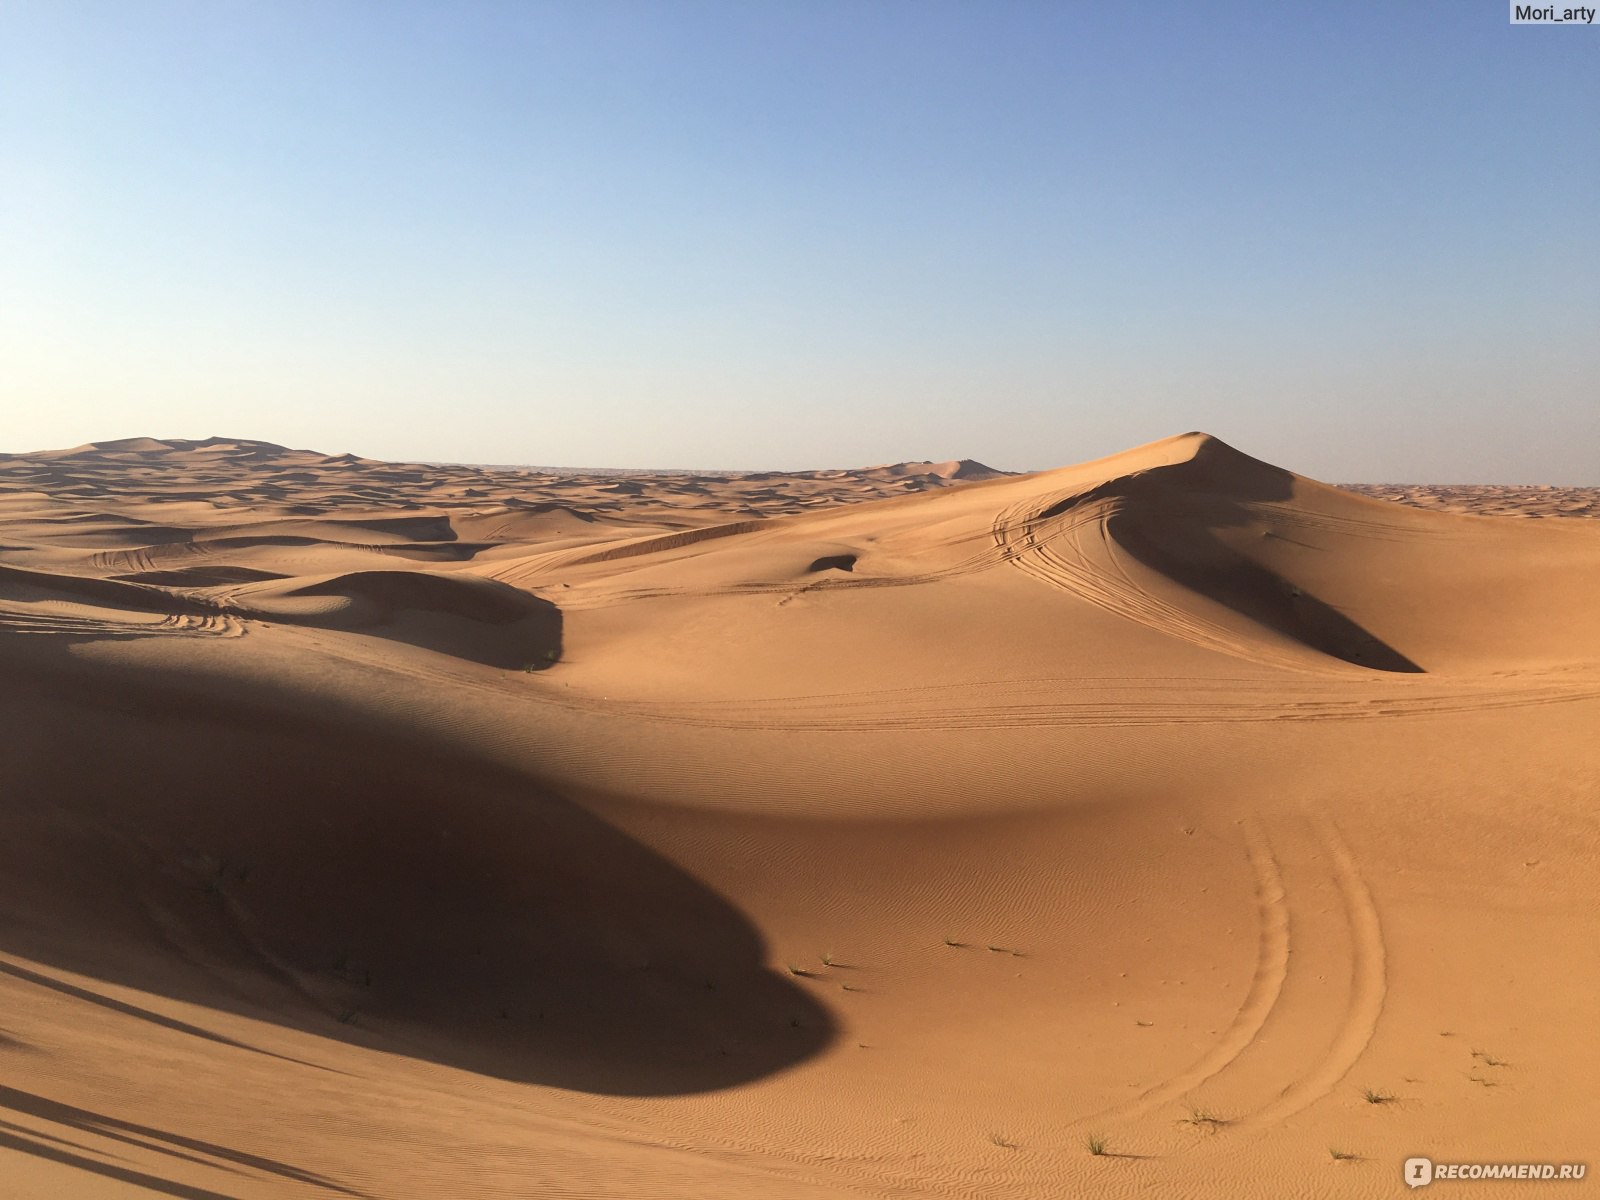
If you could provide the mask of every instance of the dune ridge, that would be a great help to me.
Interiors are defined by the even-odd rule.
[[[1595,958],[1600,759],[1600,526],[1584,489],[1332,488],[1193,432],[1074,466],[1018,476],[963,460],[793,473],[582,473],[381,462],[238,439],[129,439],[0,458],[0,701],[11,747],[0,759],[0,1176],[13,1196],[1136,1196],[1396,1195],[1404,1158],[1582,1161],[1593,1120]]]

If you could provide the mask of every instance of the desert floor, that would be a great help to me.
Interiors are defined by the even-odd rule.
[[[1594,491],[1527,488],[1328,487],[1191,433],[1077,467],[1008,477],[967,462],[792,474],[565,473],[385,463],[238,441],[125,441],[0,459],[0,1196],[21,1197],[713,1197],[1400,1196],[1403,1159],[1583,1161],[1600,1169],[1600,598],[1600,522]],[[1438,1183],[1429,1195],[1577,1195],[1581,1184]]]

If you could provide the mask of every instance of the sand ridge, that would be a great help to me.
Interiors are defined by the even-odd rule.
[[[965,460],[798,473],[579,473],[378,462],[233,439],[136,439],[0,458],[0,695],[13,749],[0,763],[1,1176],[18,1196],[745,1196],[1394,1195],[1405,1156],[1584,1160],[1600,1049],[1591,1037],[1600,753],[1600,525],[1577,518],[1595,511],[1581,489],[1331,488],[1189,433],[1078,466],[1014,476]]]

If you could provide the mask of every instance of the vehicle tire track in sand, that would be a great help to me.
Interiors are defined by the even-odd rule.
[[[1271,1124],[1296,1114],[1333,1092],[1361,1059],[1375,1034],[1386,996],[1386,952],[1378,911],[1349,847],[1331,819],[1311,819],[1306,848],[1321,850],[1298,865],[1322,861],[1329,869],[1315,874],[1338,890],[1344,925],[1348,926],[1350,989],[1327,1044],[1303,1069],[1272,1092],[1271,1078],[1262,1081],[1262,1103],[1211,1129],[1218,1136]],[[1073,1128],[1097,1122],[1134,1120],[1183,1097],[1218,1076],[1260,1071],[1260,1061],[1247,1068],[1239,1061],[1260,1042],[1269,1026],[1283,1029],[1306,1024],[1312,1014],[1304,1010],[1305,994],[1293,1003],[1284,995],[1291,959],[1292,902],[1280,862],[1258,817],[1244,822],[1247,854],[1255,880],[1258,918],[1257,965],[1245,997],[1227,1028],[1206,1052],[1186,1069],[1152,1086],[1127,1103],[1073,1120]],[[1171,1147],[1177,1154],[1196,1148],[1191,1143]],[[1315,954],[1316,946],[1299,948]]]
[[[1005,559],[1038,581],[1071,594],[1108,613],[1215,652],[1274,666],[1306,671],[1317,665],[1314,659],[1252,641],[1237,630],[1155,595],[1134,581],[1110,532],[1110,523],[1119,513],[1118,501],[1091,490],[1029,500],[1028,504],[1004,509],[996,516],[991,532]]]
[[[136,614],[148,618],[143,620],[119,620],[93,615],[46,611],[0,611],[0,633],[98,638],[124,638],[191,635],[233,637],[244,636],[245,625],[242,619],[224,612],[197,614],[166,614],[150,620],[150,614]]]
[[[1447,687],[1437,683],[1394,683],[1377,692],[1367,685],[1332,684],[1294,699],[1267,695],[1259,681],[1222,681],[1201,678],[1163,682],[1106,680],[1083,677],[1060,679],[1058,697],[1013,681],[979,681],[956,688],[886,689],[697,702],[672,702],[546,693],[541,701],[566,708],[672,725],[768,731],[850,733],[1084,727],[1100,728],[1362,720],[1435,716],[1600,700],[1600,687],[1531,683],[1517,689]],[[945,694],[964,690],[959,703]]]
[[[1091,1121],[1133,1119],[1178,1098],[1222,1072],[1256,1040],[1278,1002],[1289,969],[1291,925],[1281,871],[1264,828],[1254,817],[1246,819],[1243,826],[1248,860],[1255,878],[1255,896],[1258,920],[1256,965],[1247,992],[1232,1020],[1209,1049],[1183,1071],[1156,1084],[1125,1104],[1074,1121],[1075,1126]]]
[[[1257,500],[1245,503],[1242,507],[1281,529],[1315,532],[1327,532],[1340,535],[1393,542],[1408,542],[1433,539],[1450,534],[1451,526],[1444,523],[1431,523],[1425,527],[1392,519],[1382,520],[1360,518],[1285,502]]]
[[[1381,1016],[1387,992],[1387,954],[1378,910],[1348,846],[1331,818],[1315,821],[1317,834],[1328,855],[1350,927],[1352,954],[1350,995],[1347,1008],[1326,1054],[1311,1070],[1287,1086],[1277,1098],[1240,1121],[1241,1126],[1273,1123],[1300,1111],[1332,1092],[1354,1067],[1372,1040]]]

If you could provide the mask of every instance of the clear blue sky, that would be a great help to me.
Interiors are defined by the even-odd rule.
[[[1504,0],[1398,3],[829,2],[471,3],[0,0],[0,450],[23,450],[125,436],[242,436],[381,457],[579,465],[804,467],[971,455],[1010,469],[1061,465],[1196,427],[1320,478],[1600,483],[1600,28],[1510,27]]]

